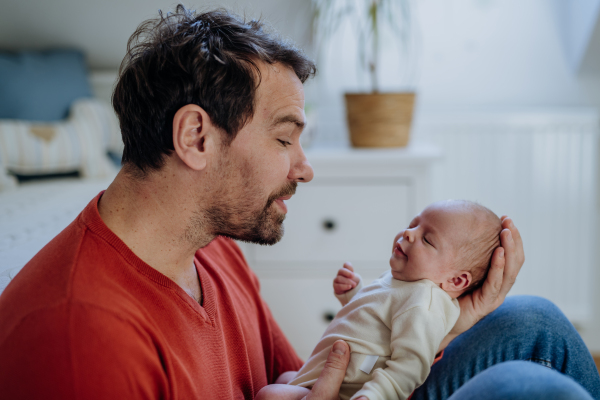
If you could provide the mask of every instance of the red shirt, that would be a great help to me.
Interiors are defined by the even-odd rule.
[[[249,268],[238,246],[231,240],[219,237],[195,254],[195,261],[202,288],[202,307],[172,281],[139,259],[101,220],[97,206],[100,193],[73,222],[38,253],[11,282],[0,297],[0,397],[10,399],[252,399],[263,386],[273,382],[282,372],[300,369],[302,363],[276,323],[259,293],[258,279]]]

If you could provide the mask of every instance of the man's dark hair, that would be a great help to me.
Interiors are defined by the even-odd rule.
[[[224,9],[198,14],[180,4],[174,13],[164,15],[160,10],[158,18],[144,21],[128,40],[127,53],[119,69],[119,76],[112,98],[113,106],[119,118],[124,144],[123,162],[130,167],[134,165],[143,177],[148,170],[159,170],[164,163],[164,157],[174,150],[172,136],[172,121],[177,110],[188,104],[196,104],[205,110],[213,123],[225,133],[225,143],[230,144],[238,132],[254,115],[256,89],[262,80],[257,62],[280,63],[291,68],[303,83],[316,72],[315,64],[297,48],[268,31],[262,22],[255,20],[247,22],[242,18]]]

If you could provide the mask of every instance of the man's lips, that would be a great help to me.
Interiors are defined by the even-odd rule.
[[[399,256],[407,258],[406,254],[404,252],[401,247],[400,243],[398,241],[394,249],[394,253]]]
[[[287,207],[284,201],[287,200],[288,200],[293,196],[291,195],[287,195],[289,196],[285,196],[277,198],[275,202],[283,209],[284,213],[287,213]]]

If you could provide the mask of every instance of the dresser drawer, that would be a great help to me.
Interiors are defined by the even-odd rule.
[[[271,278],[261,279],[261,295],[269,306],[275,319],[301,358],[305,360],[309,357],[328,325],[331,318],[341,309],[341,305],[333,293],[333,280],[336,274],[332,274],[331,278],[309,279],[299,279],[295,278],[283,279],[275,279]],[[375,273],[361,274],[365,283],[370,283],[385,271],[385,265],[382,270]]]
[[[409,197],[410,183],[399,179],[374,179],[369,180],[356,180],[344,183],[338,179],[329,181],[324,179],[317,182],[299,186],[296,194],[288,202],[288,212],[284,225],[285,233],[282,240],[273,247],[255,246],[252,258],[256,261],[256,265],[267,263],[297,261],[329,261],[350,260],[358,262],[363,261],[381,261],[386,265],[390,255],[392,241],[397,232],[407,226],[413,215]]]

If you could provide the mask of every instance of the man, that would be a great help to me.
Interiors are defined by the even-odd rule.
[[[177,12],[142,24],[131,38],[113,97],[113,105],[119,117],[125,146],[123,169],[106,191],[94,198],[73,223],[41,250],[11,283],[0,298],[0,392],[4,398],[129,399],[253,398],[266,384],[285,383],[302,364],[260,297],[258,283],[232,238],[264,244],[275,244],[283,234],[282,224],[286,211],[285,200],[294,194],[298,183],[310,182],[314,174],[300,146],[299,136],[305,123],[302,82],[315,73],[315,65],[294,48],[264,32],[260,22],[247,23],[223,10],[197,15],[179,5]],[[505,219],[501,237],[503,248],[497,251],[485,287],[462,300],[462,316],[440,350],[501,304],[524,260],[520,236],[510,219]],[[339,341],[330,355],[327,366],[307,399],[335,399],[349,359],[348,345]],[[495,337],[492,331],[475,337]]]

